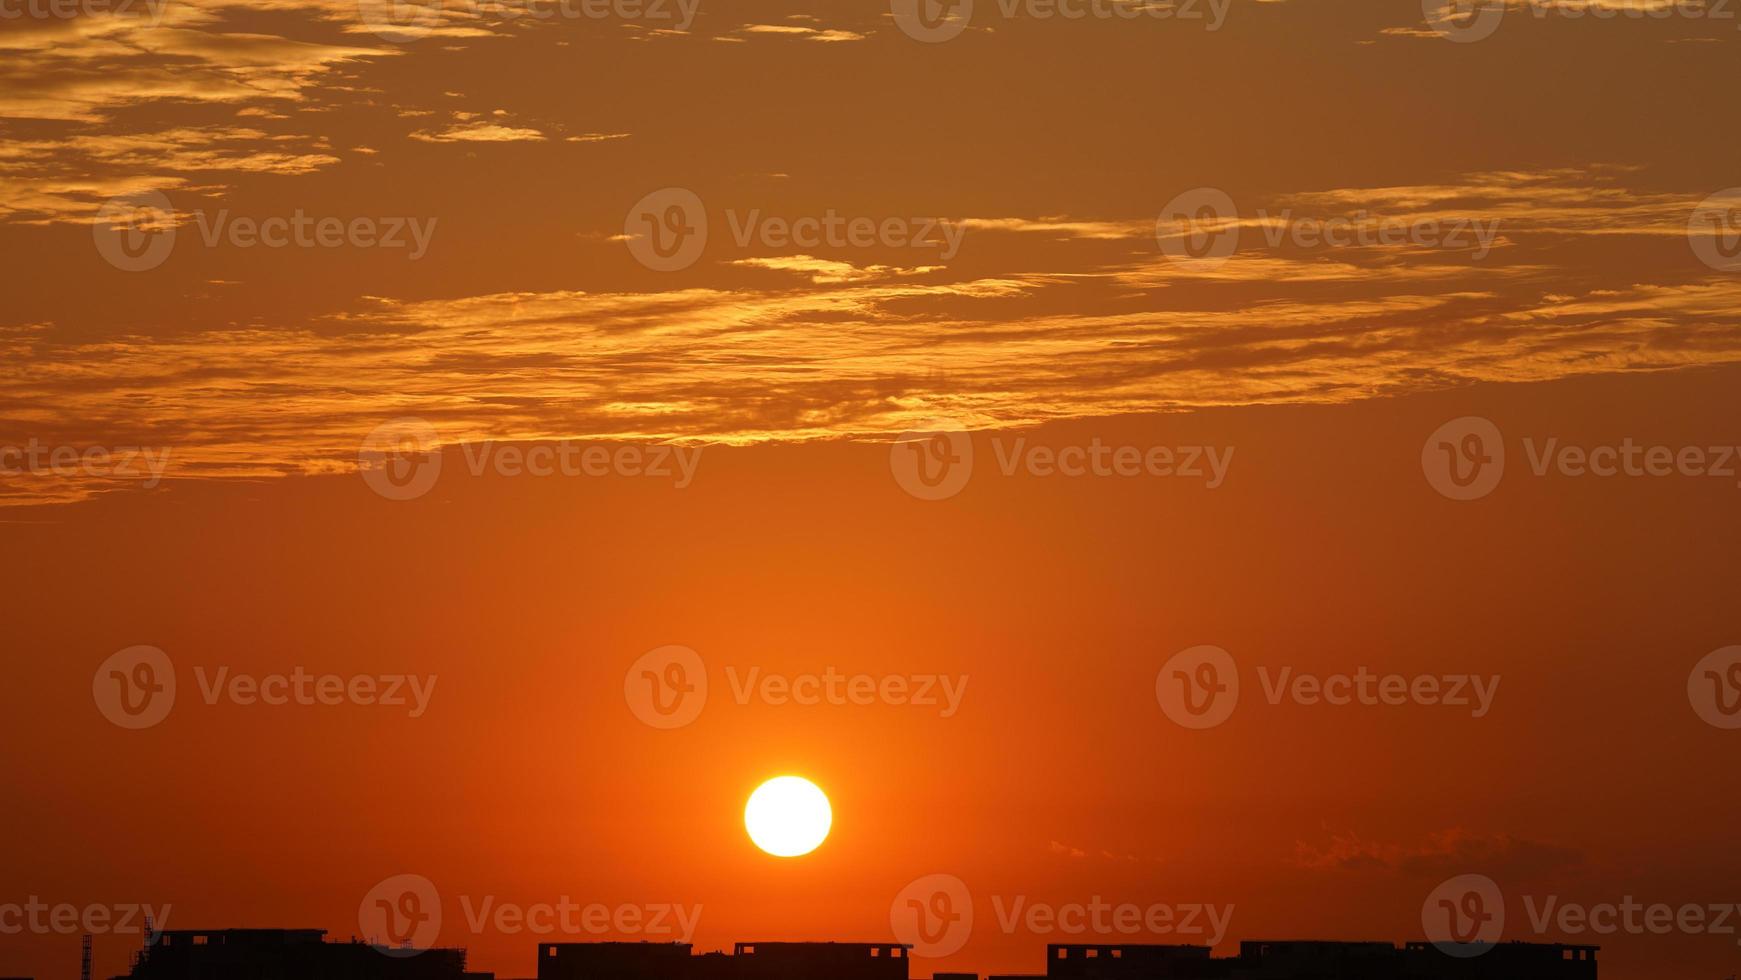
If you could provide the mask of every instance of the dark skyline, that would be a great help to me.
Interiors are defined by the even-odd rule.
[[[1216,957],[1208,946],[1131,943],[1046,944],[1043,973],[985,975],[985,980],[1464,980],[1597,980],[1597,946],[1529,943],[1463,944],[1241,940],[1236,955]],[[120,980],[497,980],[498,974],[468,970],[465,949],[383,946],[356,940],[329,943],[323,930],[228,929],[224,930],[167,930],[152,937]],[[690,942],[542,942],[536,945],[536,980],[921,980],[911,970],[912,946],[900,943],[832,942],[739,942],[729,951],[696,952]],[[931,980],[979,980],[980,974],[951,971],[934,974]]]

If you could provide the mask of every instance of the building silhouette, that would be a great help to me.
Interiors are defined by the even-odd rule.
[[[781,942],[736,943],[731,954],[716,952],[693,955],[689,943],[604,942],[600,943],[553,943],[539,944],[537,980],[813,980],[909,980],[907,946],[889,943]]]
[[[493,974],[467,972],[464,949],[440,948],[414,951],[373,945],[359,941],[325,942],[325,929],[230,929],[208,931],[163,931],[150,936],[148,944],[136,956],[127,978],[134,980],[493,980]]]
[[[1426,942],[1243,941],[1235,956],[1215,957],[1207,946],[1139,944],[1050,944],[1043,974],[989,975],[984,980],[1597,980],[1597,946],[1510,942],[1490,945],[1476,956],[1453,956]],[[493,974],[467,971],[464,949],[441,948],[418,950],[378,946],[358,941],[327,942],[323,930],[235,929],[161,932],[136,956],[131,972],[114,980],[494,980]],[[731,952],[695,952],[689,943],[586,942],[538,944],[536,980],[910,980],[910,947],[897,943],[776,942],[737,943]],[[981,980],[974,973],[937,973],[932,980]]]

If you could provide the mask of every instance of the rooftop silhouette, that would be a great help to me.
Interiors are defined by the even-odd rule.
[[[1244,941],[1235,956],[1215,957],[1207,946],[1140,944],[1048,944],[1043,974],[986,976],[986,980],[1596,980],[1596,946],[1510,942],[1490,945],[1474,956],[1453,956],[1427,942]],[[465,949],[384,947],[357,940],[330,943],[318,929],[234,929],[160,932],[137,955],[129,973],[114,980],[495,980],[493,973],[468,971]],[[900,943],[738,942],[731,952],[694,952],[691,943],[619,942],[539,943],[535,980],[910,980],[911,947]],[[981,980],[977,973],[939,973],[933,980]]]

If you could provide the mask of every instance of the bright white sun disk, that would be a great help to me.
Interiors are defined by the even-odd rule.
[[[765,782],[752,793],[744,811],[745,826],[753,842],[769,854],[781,857],[797,857],[815,850],[826,839],[832,824],[832,811],[826,795],[813,782],[798,776],[781,776]]]

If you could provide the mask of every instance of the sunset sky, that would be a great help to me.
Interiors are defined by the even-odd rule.
[[[9,930],[8,905],[169,906],[169,928],[307,927],[360,936],[359,905],[389,878],[425,877],[440,895],[439,939],[501,978],[532,977],[536,942],[680,938],[644,929],[542,935],[469,920],[481,903],[699,907],[697,947],[776,939],[894,940],[908,888],[958,880],[975,910],[970,936],[911,971],[1041,972],[1046,942],[1211,942],[1226,956],[1244,939],[1417,939],[1438,885],[1484,875],[1505,894],[1505,939],[1601,944],[1604,980],[1726,976],[1741,966],[1741,786],[1741,626],[1735,615],[1741,500],[1741,148],[1732,111],[1741,10],[1715,0],[1495,0],[1472,20],[1416,3],[1357,0],[979,0],[945,17],[927,1],[517,0],[0,0],[0,248],[12,261],[0,323],[0,525],[11,684],[1,685],[0,977],[75,978],[82,927]],[[1495,683],[1487,709],[1428,703],[1328,705],[1270,691],[1280,673],[1465,677]],[[810,855],[771,858],[745,835],[743,803],[760,782],[802,774],[829,794],[833,831]],[[259,704],[211,688],[223,676],[411,677],[429,685],[425,704]],[[1096,903],[1231,910],[1220,934],[1041,931],[1009,909]],[[1238,705],[1224,722],[1193,729],[1169,713],[1174,656],[1207,645],[1238,665]],[[1590,933],[1534,920],[1546,901],[1731,909],[1730,926]],[[131,729],[105,703],[110,657],[142,645],[163,652],[177,685],[167,716]],[[642,657],[670,645],[694,651],[709,687],[685,724],[650,725],[635,692]],[[784,704],[744,678],[869,677],[869,703]],[[1627,446],[1666,452],[1665,469],[1601,476],[1589,464]],[[96,929],[97,975],[123,974],[139,934]],[[1475,485],[1457,468],[1503,445],[1504,463]],[[1133,470],[1070,475],[1058,462],[1095,457]],[[950,451],[957,484],[929,479]]]

